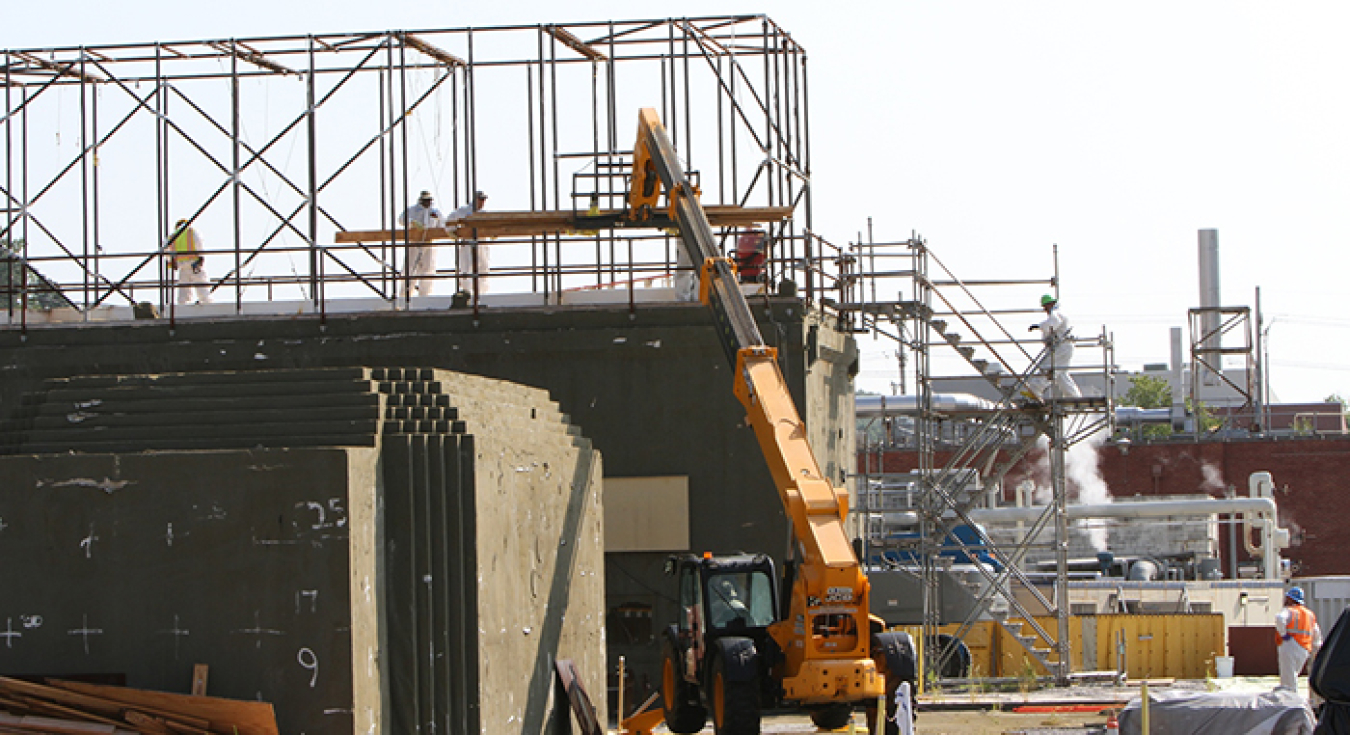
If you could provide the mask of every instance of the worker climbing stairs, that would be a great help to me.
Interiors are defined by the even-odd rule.
[[[911,417],[918,454],[920,533],[908,555],[922,560],[925,640],[937,641],[940,616],[937,554],[956,554],[957,558],[989,558],[992,564],[975,565],[984,578],[971,586],[977,601],[948,644],[925,650],[930,670],[941,672],[957,651],[960,638],[996,605],[1021,623],[1008,623],[1008,634],[1047,675],[1064,682],[1069,672],[1069,643],[1053,631],[1067,629],[1067,607],[1054,601],[1067,599],[1062,574],[1055,594],[1047,597],[1019,570],[1029,545],[1042,533],[1061,538],[1067,533],[1062,511],[1065,496],[1064,457],[1068,448],[1112,427],[1111,343],[1106,335],[1071,340],[1086,355],[1091,348],[1101,349],[1102,361],[1076,359],[1074,368],[1091,383],[1082,396],[1064,388],[1067,365],[1053,365],[1057,356],[1036,332],[1056,304],[1057,273],[1049,278],[972,281],[957,277],[919,237],[900,242],[860,244],[857,261],[870,268],[856,274],[857,297],[846,309],[859,320],[859,330],[891,336],[896,342],[903,387],[907,368],[914,375],[913,389],[919,399]],[[986,536],[972,537],[968,530],[981,528],[969,515],[1000,491],[1007,473],[1040,450],[1047,454],[1054,500],[1040,521],[1029,526],[1025,543],[1001,546]],[[989,398],[981,408],[955,412],[936,399],[936,386],[966,385],[965,391]],[[1035,621],[1049,610],[1060,625],[1044,626]],[[877,301],[872,294],[896,293],[895,301]],[[1042,311],[1031,307],[1037,294],[1042,294]]]

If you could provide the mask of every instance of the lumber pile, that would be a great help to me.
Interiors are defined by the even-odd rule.
[[[0,676],[0,735],[32,735],[36,733],[67,735],[278,735],[273,707],[267,703],[168,693],[50,679],[42,684]]]

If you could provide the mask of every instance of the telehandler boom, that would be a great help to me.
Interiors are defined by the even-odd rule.
[[[681,621],[666,632],[662,680],[668,726],[677,733],[697,732],[710,708],[717,734],[758,733],[760,708],[785,704],[807,708],[818,725],[835,729],[846,725],[854,704],[875,705],[877,698],[916,676],[913,644],[905,633],[884,632],[880,619],[869,615],[869,583],[846,534],[847,494],[822,474],[777,361],[777,350],[764,341],[740,287],[732,260],[721,255],[703,208],[654,109],[641,109],[629,197],[629,217],[640,220],[651,216],[665,191],[670,219],[679,224],[680,240],[690,261],[700,269],[700,300],[710,307],[726,354],[735,371],[734,393],[745,408],[792,527],[799,560],[785,584],[786,605],[776,601],[777,580],[771,559],[764,555],[671,557],[666,570],[680,578]]]

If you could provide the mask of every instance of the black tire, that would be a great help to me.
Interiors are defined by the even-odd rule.
[[[725,663],[721,656],[717,656],[713,661],[708,680],[708,700],[711,710],[715,735],[759,735],[761,715],[757,681],[732,681],[727,678]]]
[[[917,668],[913,647],[908,636],[902,633],[883,632],[872,637],[872,650],[881,669],[885,671],[885,731],[878,729],[877,715],[879,709],[874,701],[867,703],[866,710],[869,733],[883,732],[887,735],[899,735],[899,728],[895,721],[896,708],[895,693],[902,682],[909,681],[912,698],[917,692],[916,678]],[[911,698],[911,710],[913,718],[917,721],[917,711]]]
[[[851,703],[837,703],[839,704],[828,705],[813,709],[810,713],[811,720],[819,730],[838,730],[847,726],[852,716],[853,708]]]
[[[665,708],[665,716],[667,727],[671,732],[684,734],[695,733],[703,729],[707,718],[706,710],[699,701],[699,694],[696,686],[685,681],[682,676],[682,670],[679,654],[668,639],[663,647],[662,695]]]
[[[952,678],[964,678],[969,676],[971,669],[971,653],[964,642],[946,634],[939,634],[930,640],[928,644],[931,650],[940,653],[948,646],[954,644],[954,649],[939,670],[940,677],[945,679]]]

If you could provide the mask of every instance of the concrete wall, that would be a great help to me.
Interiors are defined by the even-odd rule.
[[[0,614],[8,625],[0,655],[0,674],[122,673],[132,686],[183,692],[195,663],[211,664],[211,694],[274,702],[282,732],[548,732],[568,705],[553,698],[554,662],[568,657],[587,682],[604,679],[602,466],[598,454],[541,390],[484,378],[429,370],[380,371],[344,370],[185,374],[62,381],[32,398],[48,409],[65,400],[87,406],[76,422],[43,410],[39,429],[16,434],[49,444],[65,434],[73,453],[0,456],[0,557],[16,562],[0,570]],[[387,419],[368,447],[183,450],[173,444],[285,442],[261,435],[240,406],[286,403],[286,393],[335,404],[355,393],[378,400],[356,411]],[[295,407],[288,417],[296,427],[350,431],[349,413]],[[85,454],[81,443],[138,442],[152,443],[162,451]],[[190,406],[211,440],[196,435],[155,408]],[[395,412],[434,404],[455,420],[409,423]]]
[[[663,302],[638,306],[488,309],[481,311],[415,312],[292,318],[255,317],[228,321],[131,324],[0,332],[0,416],[17,403],[20,391],[43,377],[73,374],[339,365],[428,365],[545,388],[604,456],[604,474],[616,477],[682,476],[688,478],[691,550],[766,551],[781,561],[790,543],[787,524],[763,458],[732,390],[732,371],[718,341],[706,306]],[[824,471],[838,473],[853,463],[852,372],[857,369],[854,340],[795,298],[754,298],[751,304],[767,341],[779,347],[781,364]],[[665,552],[611,555],[606,560],[607,634],[611,659],[624,654],[637,682],[656,684],[659,662],[652,631],[676,618],[662,569]],[[602,682],[585,681],[598,700]]]
[[[351,732],[380,718],[379,698],[354,698],[354,691],[379,689],[381,671],[366,665],[366,648],[374,642],[377,596],[349,596],[349,578],[368,578],[371,557],[353,566],[347,557],[349,506],[368,506],[374,490],[369,469],[375,465],[375,450],[313,449],[284,451],[0,457],[0,559],[0,619],[6,639],[0,650],[0,671],[6,674],[124,674],[132,687],[186,692],[196,663],[210,664],[210,695],[275,702],[282,732]],[[353,661],[353,639],[361,641],[362,660]]]

